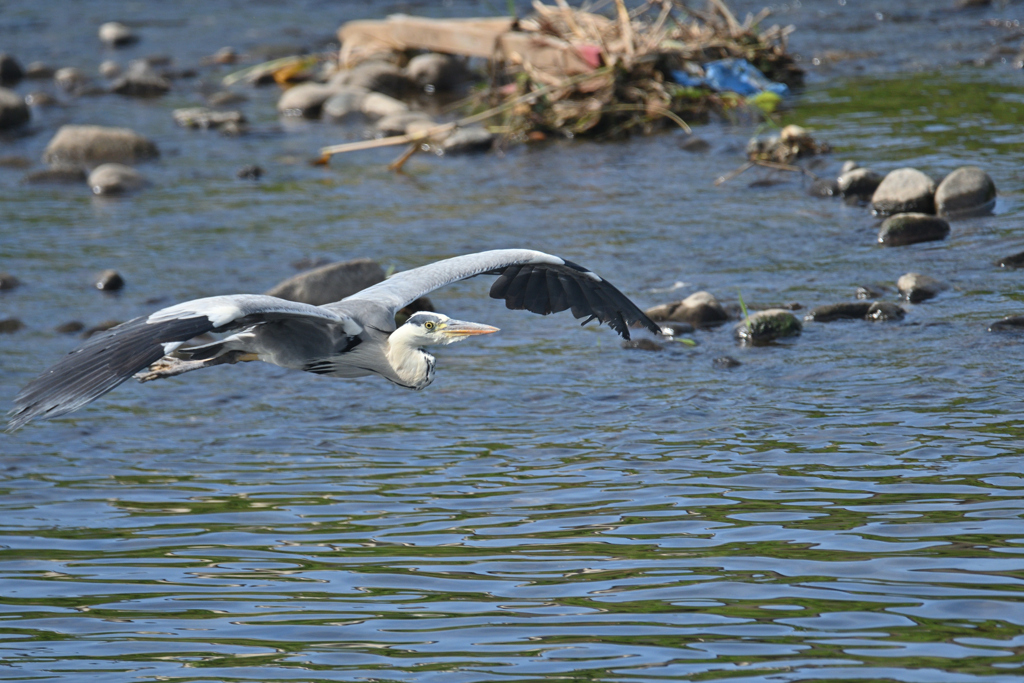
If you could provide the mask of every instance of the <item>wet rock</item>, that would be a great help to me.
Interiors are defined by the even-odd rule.
[[[840,176],[860,167],[859,163],[854,160],[847,160],[843,162],[841,169]]]
[[[418,111],[406,111],[382,117],[375,123],[374,129],[377,134],[384,136],[405,135],[410,124],[425,122],[433,126],[433,122],[426,113]]]
[[[146,184],[144,177],[135,169],[126,165],[115,163],[106,163],[95,168],[89,175],[87,183],[95,195],[108,195],[119,194],[140,189]]]
[[[9,291],[14,289],[21,284],[17,277],[8,273],[0,273],[0,291]]]
[[[433,53],[428,53],[415,56],[410,60],[405,69],[405,74],[421,89],[429,93],[452,90],[458,88],[470,79],[471,75],[462,60],[447,54]]]
[[[0,334],[8,334],[17,332],[25,327],[24,323],[19,318],[8,318],[4,319],[0,319]]]
[[[110,60],[105,60],[99,66],[98,70],[102,78],[113,79],[121,75],[122,71],[121,66],[116,61]]]
[[[242,168],[237,171],[236,176],[241,179],[252,180],[258,180],[264,174],[264,170],[259,165],[250,165]]]
[[[124,47],[138,42],[139,38],[130,28],[119,22],[108,22],[103,24],[99,27],[98,34],[100,41],[110,47]]]
[[[56,71],[53,76],[55,84],[60,88],[66,92],[73,93],[78,93],[82,92],[92,84],[92,79],[83,70],[72,67],[65,67]]]
[[[873,194],[871,199],[873,210],[880,215],[889,215],[907,212],[934,214],[934,196],[936,188],[935,182],[923,172],[913,168],[901,168],[890,172],[882,181]]]
[[[117,291],[123,288],[126,283],[120,274],[115,270],[109,269],[102,272],[97,278],[94,284],[96,288],[102,291]]]
[[[858,286],[855,291],[855,297],[862,300],[867,299],[875,299],[884,295],[885,290],[881,288],[872,286]]]
[[[746,320],[739,323],[734,329],[734,334],[741,343],[754,345],[767,344],[777,339],[799,335],[802,330],[802,325],[798,318],[791,312],[784,309],[768,309],[750,315]]]
[[[183,127],[199,129],[219,128],[226,125],[243,125],[246,120],[243,114],[238,111],[219,111],[201,107],[192,107],[173,110],[172,115],[176,123]]]
[[[714,367],[721,369],[728,369],[741,366],[743,364],[736,359],[730,356],[721,356],[713,359],[712,363]]]
[[[58,106],[60,103],[58,99],[52,95],[44,91],[34,91],[25,96],[25,103],[31,107],[47,107]]]
[[[444,139],[440,146],[440,151],[446,155],[452,155],[482,152],[486,152],[493,148],[495,135],[482,126],[471,126],[463,128],[457,128]]]
[[[660,324],[662,335],[673,337],[692,333],[696,330],[692,324],[684,322],[675,322],[667,321]]]
[[[278,284],[267,292],[268,295],[313,305],[320,305],[340,300],[365,288],[384,280],[384,271],[378,263],[368,258],[361,258],[348,261],[328,264],[296,275]]]
[[[840,191],[836,182],[830,179],[822,179],[820,178],[813,181],[808,188],[808,194],[815,197],[831,197],[839,195]]]
[[[686,322],[696,327],[702,327],[718,325],[726,322],[730,316],[713,295],[705,291],[699,291],[691,295],[682,301],[665,304],[648,309],[645,313],[655,322],[671,321],[676,322]]]
[[[975,166],[964,166],[953,171],[940,182],[935,194],[935,204],[939,215],[961,217],[991,214],[995,204],[996,188],[993,180],[985,171]]]
[[[205,60],[210,63],[226,65],[236,63],[238,60],[238,54],[235,49],[229,46],[227,46],[220,49]]]
[[[29,168],[32,164],[32,161],[26,157],[16,155],[0,156],[0,167],[4,168],[19,169]]]
[[[130,129],[87,125],[63,125],[44,150],[43,158],[44,162],[53,165],[68,164],[131,163],[154,158],[160,154],[153,142]]]
[[[991,324],[988,328],[988,332],[1024,332],[1024,316],[1008,316]]]
[[[1014,269],[1024,267],[1024,252],[1019,252],[1017,253],[999,260],[994,263],[1000,267]]]
[[[403,113],[408,111],[409,107],[404,102],[384,94],[376,92],[371,92],[362,99],[361,108],[362,113],[373,118],[383,118],[390,115]]]
[[[840,175],[837,180],[837,185],[840,193],[845,197],[870,198],[877,190],[883,179],[881,175],[867,168],[855,168]]]
[[[170,90],[171,84],[167,79],[155,72],[150,64],[144,60],[136,60],[130,63],[128,70],[111,85],[111,92],[127,96],[138,97],[154,97],[162,95]]]
[[[804,321],[829,322],[845,319],[864,319],[872,305],[872,302],[862,301],[856,302],[847,302],[818,306],[810,310],[804,317]]]
[[[35,61],[26,66],[24,76],[27,79],[49,79],[54,77],[55,71],[52,67],[45,63],[40,61]]]
[[[22,125],[28,122],[31,116],[29,108],[23,98],[15,92],[6,88],[0,88],[0,130],[5,130],[14,128]]]
[[[621,345],[622,349],[632,349],[648,351],[664,351],[664,346],[652,340],[645,338],[640,338],[623,341]]]
[[[361,87],[374,92],[385,94],[399,100],[415,90],[415,84],[402,70],[389,62],[373,60],[364,62],[351,69],[338,72],[331,79],[329,83],[332,87],[349,86]]]
[[[61,334],[75,334],[85,330],[85,324],[79,321],[70,321],[54,327],[54,331]]]
[[[926,275],[915,273],[906,273],[897,280],[897,286],[902,296],[912,303],[918,303],[933,298],[950,287],[948,284]]]
[[[898,321],[903,319],[907,312],[901,307],[895,304],[888,302],[873,302],[865,317],[868,320],[883,322],[886,321]]]
[[[363,99],[371,92],[365,88],[354,86],[345,86],[336,90],[332,96],[323,103],[323,115],[337,123],[355,116],[361,117],[363,115],[362,108]]]
[[[30,184],[80,184],[86,181],[87,175],[83,167],[75,165],[55,165],[53,167],[29,173],[23,178],[23,182]]]
[[[0,53],[0,86],[6,87],[16,85],[25,75],[23,68],[16,58],[6,53]]]
[[[220,107],[238,104],[248,101],[248,97],[242,94],[227,90],[222,90],[210,94],[206,99],[208,104],[215,107]]]
[[[889,217],[883,222],[878,237],[878,243],[887,246],[900,246],[929,241],[936,241],[945,239],[950,234],[950,227],[947,221],[933,215],[921,213],[901,213]]]
[[[691,135],[687,135],[679,144],[679,148],[684,151],[697,154],[703,154],[709,152],[711,148],[711,144],[704,139]]]
[[[334,88],[323,84],[308,82],[296,85],[285,91],[278,100],[277,109],[282,115],[315,119],[320,117],[325,102],[336,92]]]

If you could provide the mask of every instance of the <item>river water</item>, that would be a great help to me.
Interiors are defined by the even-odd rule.
[[[307,165],[318,146],[359,137],[359,131],[316,122],[277,122],[272,90],[245,91],[256,134],[236,139],[175,128],[170,109],[200,102],[200,82],[213,84],[228,68],[207,69],[159,101],[90,97],[37,113],[31,135],[3,140],[3,155],[37,159],[58,124],[127,125],[157,140],[163,157],[142,167],[152,187],[121,200],[94,199],[84,186],[22,185],[25,169],[0,168],[0,266],[24,284],[0,296],[0,317],[19,317],[27,327],[0,337],[0,403],[80,340],[53,331],[59,323],[129,318],[181,300],[218,293],[266,291],[301,259],[369,256],[400,269],[483,248],[523,246],[556,253],[592,267],[645,307],[707,289],[727,303],[815,305],[853,300],[857,286],[872,286],[896,302],[895,279],[911,270],[942,279],[952,288],[895,323],[807,323],[801,337],[768,347],[738,348],[728,327],[693,334],[696,347],[670,343],[663,353],[623,350],[611,331],[503,309],[477,280],[434,293],[440,311],[503,328],[500,334],[439,350],[437,380],[426,392],[408,392],[378,380],[340,381],[248,363],[147,385],[126,384],[80,412],[0,438],[0,679],[72,681],[351,681],[736,680],[1020,681],[1024,664],[1024,450],[1021,422],[1024,339],[986,329],[1004,315],[1024,313],[1021,272],[998,269],[992,261],[1024,249],[1021,72],[995,48],[1019,45],[1019,2],[959,14],[932,2],[845,2],[778,3],[777,20],[798,25],[792,44],[812,73],[787,116],[837,148],[813,172],[832,176],[847,157],[884,171],[909,164],[938,177],[966,162],[986,168],[1001,191],[994,216],[955,222],[947,241],[888,249],[875,245],[878,221],[865,208],[811,197],[801,177],[755,169],[716,188],[712,181],[739,166],[754,125],[742,119],[696,127],[712,149],[702,156],[680,150],[676,132],[614,144],[564,140],[477,157],[414,157],[401,177],[384,170],[396,149],[337,157],[327,169]],[[22,59],[95,68],[100,61],[167,52],[185,67],[226,44],[247,51],[323,46],[341,21],[395,11],[469,15],[502,11],[487,4],[253,3],[210,0],[200,3],[81,3],[73,13],[22,1],[0,5],[1,47]],[[117,54],[98,48],[94,28],[109,18],[132,22],[144,39]],[[113,297],[93,290],[91,277],[105,267],[120,270],[128,285]],[[234,177],[249,163],[266,169],[258,183]],[[742,364],[725,370],[712,361],[727,354]]]

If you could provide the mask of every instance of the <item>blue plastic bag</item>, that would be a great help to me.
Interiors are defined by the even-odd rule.
[[[716,91],[732,91],[744,96],[754,95],[767,91],[782,96],[788,95],[789,89],[787,85],[771,81],[745,59],[737,58],[730,58],[711,62],[704,65],[705,75],[703,79],[691,75],[681,70],[673,70],[671,74],[673,79],[681,85],[689,87],[706,86]]]

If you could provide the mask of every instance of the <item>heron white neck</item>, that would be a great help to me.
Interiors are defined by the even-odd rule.
[[[435,358],[418,346],[419,342],[413,338],[414,333],[408,326],[404,325],[397,328],[388,338],[388,348],[386,355],[388,361],[403,386],[419,390],[424,388],[432,382],[434,373]]]

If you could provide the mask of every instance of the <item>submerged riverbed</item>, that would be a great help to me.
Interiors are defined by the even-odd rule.
[[[490,282],[470,281],[431,295],[442,313],[499,326],[502,333],[439,350],[436,383],[418,394],[375,380],[339,381],[252,363],[145,385],[128,383],[80,412],[0,438],[0,680],[205,681],[794,680],[1017,681],[1024,665],[1024,454],[1021,404],[1024,338],[986,331],[991,321],[1024,311],[1024,272],[999,269],[993,260],[1024,250],[1021,71],[1008,64],[972,65],[990,50],[991,18],[1020,19],[1019,4],[953,16],[920,1],[887,18],[883,7],[804,2],[778,8],[806,59],[830,49],[887,50],[892,57],[832,61],[813,71],[787,117],[837,148],[813,172],[833,177],[847,157],[881,170],[914,165],[937,178],[965,163],[986,168],[1001,192],[994,216],[955,221],[948,240],[886,250],[875,243],[879,223],[866,208],[810,197],[803,177],[754,169],[716,188],[712,182],[740,165],[752,124],[717,122],[694,130],[711,145],[706,155],[681,151],[677,132],[618,143],[557,141],[476,157],[413,157],[402,176],[385,171],[396,150],[344,155],[325,168],[307,165],[318,146],[358,137],[359,130],[275,119],[275,90],[245,90],[256,134],[237,138],[178,129],[169,111],[201,101],[187,80],[159,101],[97,96],[39,113],[29,136],[4,140],[3,155],[36,159],[60,123],[125,124],[157,141],[163,157],[141,167],[153,186],[121,199],[94,198],[85,186],[22,185],[25,169],[0,168],[0,267],[24,284],[0,295],[1,318],[19,317],[27,327],[0,338],[0,403],[80,340],[52,331],[63,322],[126,319],[181,300],[220,293],[265,291],[303,259],[371,257],[400,269],[479,249],[523,246],[555,253],[595,269],[645,308],[706,288],[727,303],[815,305],[853,300],[857,286],[872,286],[896,302],[895,279],[911,270],[943,279],[953,287],[896,322],[807,323],[801,337],[768,347],[738,348],[727,325],[657,353],[624,350],[608,328],[579,327],[567,313],[546,318],[508,310],[485,296]],[[313,46],[346,19],[426,7],[318,2],[240,5],[224,1],[176,5],[89,3],[88,15],[61,16],[26,2],[2,8],[4,50],[61,67],[166,52],[188,65],[230,43],[242,50],[281,41]],[[136,20],[144,41],[126,52],[103,52],[94,27],[109,19]],[[116,296],[92,289],[92,276],[115,267],[128,283]],[[236,170],[254,163],[267,171],[257,182],[236,178]],[[464,15],[494,11],[464,2],[444,11]],[[742,364],[725,370],[712,362],[726,354]]]

